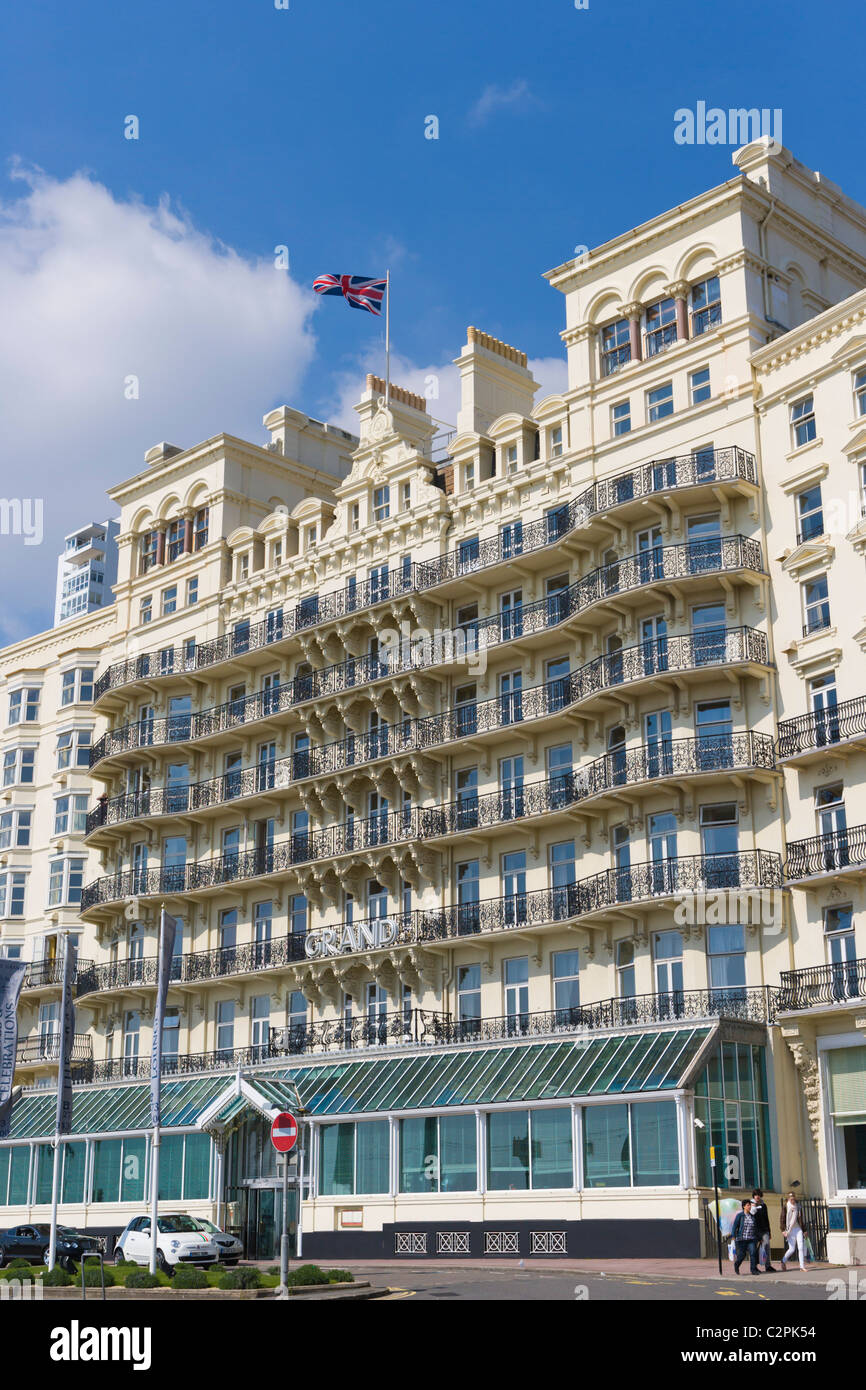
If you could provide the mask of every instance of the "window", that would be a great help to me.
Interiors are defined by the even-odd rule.
[[[613,374],[631,360],[629,322],[628,318],[621,318],[603,327],[601,331],[601,352],[602,376],[606,377]]]
[[[192,606],[198,603],[199,589],[199,585],[198,576],[192,576],[187,580],[186,589],[186,602],[187,606]]]
[[[305,537],[305,549],[308,551],[315,550],[317,543],[317,525],[312,525],[306,528]]]
[[[34,783],[36,748],[14,748],[5,750],[3,754],[3,768],[2,783],[4,787],[30,784]]]
[[[854,377],[854,388],[856,412],[858,416],[866,415],[866,367],[858,370]]]
[[[611,405],[611,418],[612,432],[615,437],[629,433],[631,429],[630,400],[626,400]]]
[[[224,1055],[232,1052],[234,1046],[235,1000],[222,1000],[217,1003],[216,1010],[216,1046],[217,1052]]]
[[[411,510],[411,481],[406,481],[401,484],[400,491],[400,495],[401,511],[405,512]]]
[[[673,398],[672,383],[669,382],[647,393],[647,414],[650,422],[655,422],[673,414]]]
[[[859,1197],[866,1184],[866,1046],[830,1047],[826,1054],[829,1111],[832,1121],[837,1179],[836,1186],[838,1190],[856,1192]]]
[[[563,450],[563,430],[561,425],[557,425],[550,430],[548,438],[548,447],[549,457],[554,458],[562,456]]]
[[[723,1042],[695,1083],[695,1116],[701,1123],[695,1134],[698,1163],[698,1181],[701,1186],[713,1187],[713,1175],[709,1160],[711,1145],[728,1161],[716,1166],[716,1175],[720,1187],[749,1192],[754,1184],[772,1185],[773,1167],[770,1139],[769,1110],[764,1047],[745,1043]]]
[[[57,771],[73,767],[89,768],[92,733],[90,729],[63,730],[58,736],[57,745]]]
[[[64,858],[51,861],[49,868],[49,886],[48,903],[49,907],[64,905],[75,905],[80,903],[84,876],[85,860],[77,858]]]
[[[571,1188],[574,1182],[573,1169],[571,1111],[563,1107],[536,1111],[495,1112],[487,1115],[488,1189],[492,1191]]]
[[[464,1192],[477,1190],[477,1129],[474,1115],[437,1116],[401,1119],[399,1130],[399,1191],[404,1192]]]
[[[797,495],[797,543],[800,544],[823,534],[824,529],[821,488],[819,483]]]
[[[646,354],[648,358],[659,354],[677,340],[677,332],[675,302],[673,297],[666,297],[646,307],[645,321],[646,327],[645,339],[646,345]]]
[[[319,1193],[323,1195],[386,1194],[390,1188],[390,1133],[387,1119],[363,1122],[323,1125],[320,1130],[320,1151]]]
[[[140,625],[148,625],[152,620],[153,613],[152,602],[152,595],[147,595],[140,598],[139,611],[139,621]]]
[[[24,917],[26,874],[20,871],[8,871],[0,873],[0,917]]]
[[[139,573],[144,574],[156,564],[158,541],[158,534],[156,530],[151,530],[143,535],[139,543]]]
[[[813,396],[810,394],[791,405],[791,424],[795,449],[801,447],[816,439],[816,425],[813,404]]]
[[[464,486],[465,490],[473,490],[476,482],[475,465],[474,461],[469,461],[464,466]]]
[[[471,963],[457,968],[457,1011],[458,1021],[463,1025],[469,1025],[465,1030],[461,1029],[461,1036],[470,1036],[478,1029],[473,1029],[471,1025],[481,1019],[481,963]]]
[[[27,687],[10,692],[9,699],[9,710],[8,725],[37,722],[39,717],[40,687]]]
[[[64,672],[62,678],[61,705],[65,706],[74,703],[89,703],[93,702],[94,668],[77,668]]]
[[[862,992],[861,982],[858,976],[856,946],[852,904],[824,907],[824,929],[827,962],[832,968],[831,986],[833,999],[859,998]]]
[[[518,452],[516,444],[510,444],[505,449],[505,470],[507,474],[512,474],[517,471],[518,463]]]
[[[161,604],[161,611],[163,617],[177,612],[177,585],[172,585],[162,591]]]
[[[577,1008],[580,1002],[579,973],[579,949],[552,952],[553,1000],[557,1023],[570,1021],[571,1011]]]
[[[0,812],[0,851],[7,850],[11,848],[29,848],[31,841],[33,810],[13,809]]]
[[[378,524],[389,518],[390,512],[390,489],[388,485],[375,488],[373,501],[374,519]]]
[[[719,279],[716,275],[693,286],[691,292],[691,335],[696,338],[722,322]]]
[[[350,531],[355,534],[360,528],[360,504],[357,502],[353,502],[350,507]]]
[[[690,372],[689,378],[690,400],[693,406],[710,399],[711,395],[709,366]]]
[[[204,507],[196,512],[194,519],[194,551],[198,551],[208,544],[209,507]]]
[[[804,614],[804,636],[830,627],[830,611],[828,593],[828,579],[825,573],[803,583],[802,588]]]
[[[86,829],[86,823],[88,803],[88,795],[63,795],[55,799],[54,836],[66,835],[70,833],[84,833]]]
[[[169,523],[167,532],[166,541],[167,562],[171,563],[179,558],[184,553],[184,545],[186,524],[184,518],[178,518]]]

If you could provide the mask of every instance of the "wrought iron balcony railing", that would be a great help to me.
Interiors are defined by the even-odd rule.
[[[779,988],[774,993],[774,1006],[777,1012],[804,1009],[866,999],[866,957],[853,960],[796,970],[781,972]]]
[[[610,511],[614,507],[649,495],[716,482],[736,481],[757,482],[755,457],[738,447],[729,447],[651,462],[590,486],[577,498],[553,510],[537,522],[506,528],[501,535],[481,542],[467,541],[436,561],[416,563],[323,595],[313,595],[291,607],[278,610],[260,622],[237,624],[232,632],[207,642],[147,652],[111,665],[96,681],[95,698],[134,682],[199,670],[261,648],[315,626],[347,616],[416,591],[424,591],[463,574],[510,561],[517,556],[553,545],[570,533],[587,525],[594,516]]]
[[[780,887],[782,883],[781,857],[773,851],[753,850],[723,854],[683,856],[608,869],[561,888],[536,890],[421,912],[418,927],[421,941],[570,919],[616,905],[645,899],[732,888]],[[134,896],[161,895],[171,896],[285,872],[291,869],[290,842],[264,850],[167,869],[127,871],[95,880],[82,891],[82,912]]]
[[[836,872],[851,868],[866,867],[866,825],[859,825],[789,843],[785,872],[787,880],[799,880],[813,875]]]
[[[108,756],[156,744],[186,743],[274,715],[302,703],[359,688],[374,681],[411,671],[430,670],[448,660],[458,659],[556,627],[602,602],[659,582],[746,570],[763,574],[760,543],[742,536],[731,536],[650,549],[597,568],[572,585],[535,602],[505,610],[460,626],[439,645],[424,640],[400,642],[397,652],[353,658],[294,678],[274,689],[233,700],[201,712],[145,720],[106,732],[90,749],[90,768]]]
[[[23,990],[55,985],[59,987],[62,983],[63,971],[63,961],[61,957],[51,960],[34,961],[28,965],[22,986]],[[78,958],[76,978],[93,963],[92,962]]]
[[[18,1065],[35,1065],[45,1062],[58,1062],[60,1053],[60,1031],[52,1031],[41,1035],[37,1035],[20,1041],[17,1048],[16,1061]],[[92,1037],[88,1034],[75,1034],[71,1060],[73,1066],[86,1065],[92,1057]]]
[[[427,732],[427,719],[411,721],[316,749],[299,752],[269,764],[236,771],[183,788],[158,788],[101,802],[88,814],[88,834],[103,825],[114,825],[143,817],[184,814],[290,785],[295,781],[433,745],[418,735]],[[700,739],[700,747],[686,747],[699,741],[681,740],[631,749],[625,754],[609,754],[586,767],[557,780],[557,800],[575,800],[611,785],[622,785],[625,760],[625,781],[641,781],[656,777],[752,766],[774,768],[774,742],[765,735],[749,733]],[[460,716],[461,738],[478,734],[479,710],[485,715],[485,705],[495,706],[499,729],[545,713],[552,714],[568,706],[572,676],[545,685],[448,713]],[[321,753],[333,757],[330,767]],[[542,692],[540,704],[532,699]],[[607,762],[612,763],[605,782]],[[337,762],[339,752],[346,760]]]
[[[781,761],[812,750],[819,750],[858,736],[866,736],[866,697],[856,697],[842,703],[779,722],[778,756]]]
[[[263,941],[176,956],[172,963],[171,982],[192,983],[283,968],[304,958],[305,933],[293,933]],[[76,982],[76,998],[91,993],[157,985],[158,959],[155,955],[100,964],[88,963],[87,968],[79,971]]]

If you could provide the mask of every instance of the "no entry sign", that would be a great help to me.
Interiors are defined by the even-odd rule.
[[[272,1142],[276,1150],[281,1153],[288,1153],[294,1148],[298,1137],[298,1126],[297,1121],[291,1113],[283,1112],[276,1115],[272,1123],[271,1136]]]

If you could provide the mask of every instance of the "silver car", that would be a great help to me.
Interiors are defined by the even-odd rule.
[[[229,1265],[236,1265],[243,1254],[243,1244],[237,1237],[221,1229],[205,1217],[191,1218],[202,1231],[209,1236],[212,1242],[219,1252],[219,1260],[223,1263]]]

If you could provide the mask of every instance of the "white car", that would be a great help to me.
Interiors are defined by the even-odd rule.
[[[158,1217],[157,1254],[157,1267],[169,1275],[180,1264],[209,1265],[220,1260],[222,1253],[214,1243],[210,1234],[202,1229],[198,1221],[184,1214],[167,1214]],[[116,1263],[121,1259],[140,1265],[149,1265],[151,1254],[151,1220],[149,1216],[137,1216],[130,1221],[115,1245],[114,1258]]]
[[[224,1263],[230,1265],[236,1264],[243,1254],[243,1244],[237,1237],[221,1229],[208,1219],[204,1218],[192,1218],[195,1222],[211,1239],[219,1251],[219,1259]]]

